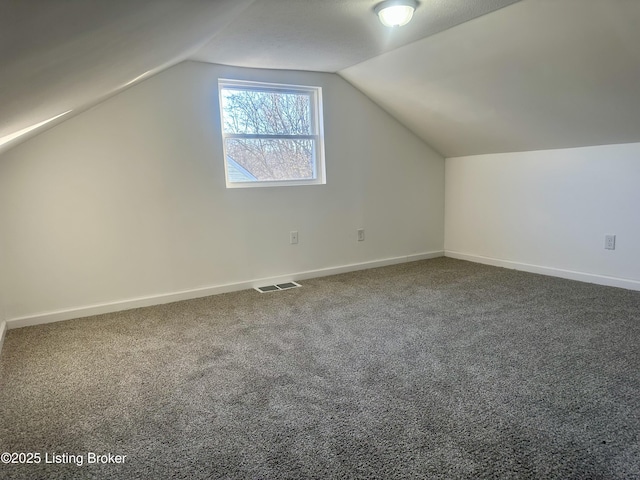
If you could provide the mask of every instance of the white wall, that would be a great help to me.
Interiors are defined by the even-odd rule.
[[[5,254],[5,250],[3,242],[3,233],[4,229],[0,223],[0,325],[6,320],[5,297],[5,293],[7,282],[7,274],[6,263],[4,258]],[[0,326],[0,337],[2,335]]]
[[[106,304],[101,310],[122,308],[122,301],[348,265],[443,251],[444,230],[444,159],[336,74],[246,70],[186,61],[4,153],[0,158],[0,220],[6,255],[6,312],[8,320],[23,319],[12,326],[27,324],[42,313],[41,321],[73,317],[69,310]],[[226,190],[218,114],[217,77],[316,85],[323,87],[326,145],[327,185],[318,186]],[[299,230],[300,244],[289,245],[290,230]],[[356,242],[356,228],[366,228],[366,242]],[[92,313],[90,308],[76,313]]]
[[[640,289],[640,143],[617,145],[451,158],[446,159],[445,234],[445,253],[450,256],[599,283]],[[616,234],[617,242],[615,251],[604,250],[604,234]]]
[[[4,340],[6,332],[6,322],[5,297],[6,273],[6,269],[4,259],[4,250],[2,240],[2,228],[0,228],[0,353],[1,353]]]

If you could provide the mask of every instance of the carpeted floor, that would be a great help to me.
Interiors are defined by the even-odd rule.
[[[302,288],[267,294],[248,291],[9,331],[0,359],[0,452],[39,452],[41,464],[0,465],[0,478],[233,479],[371,478],[488,479],[640,479],[640,293],[442,258],[305,281]],[[88,452],[127,455],[123,464],[87,464]],[[50,464],[54,454],[76,454],[84,463]]]

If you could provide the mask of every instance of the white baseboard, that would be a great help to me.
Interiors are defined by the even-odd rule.
[[[4,340],[7,328],[7,325],[5,321],[1,321],[0,324],[0,355],[1,353]]]
[[[397,264],[445,256],[443,251],[433,251],[415,255],[403,256],[340,266],[295,273],[287,275],[269,278],[265,278],[229,284],[210,286],[175,292],[129,299],[56,311],[49,312],[10,319],[6,321],[7,328],[12,329],[67,320],[143,307],[162,304],[248,289],[261,286],[302,280]]]
[[[542,266],[487,257],[446,250],[444,255],[447,257],[495,266],[552,276],[579,281],[640,291],[640,281],[608,276]]]

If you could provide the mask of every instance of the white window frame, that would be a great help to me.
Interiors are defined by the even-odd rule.
[[[219,78],[218,83],[218,94],[220,113],[220,127],[222,139],[226,187],[233,188],[274,187],[286,186],[317,185],[326,184],[322,98],[322,88],[317,86],[306,86]],[[310,109],[312,133],[308,135],[245,134],[230,134],[224,132],[224,111],[222,99],[222,92],[224,88],[242,89],[256,91],[299,94],[309,95],[310,99]],[[226,141],[230,138],[238,138],[253,139],[257,138],[272,139],[309,139],[313,141],[313,156],[312,161],[315,178],[309,179],[283,180],[259,180],[247,182],[230,182],[227,162]]]

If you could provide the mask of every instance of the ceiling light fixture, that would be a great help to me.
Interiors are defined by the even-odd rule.
[[[402,26],[406,24],[411,20],[414,11],[418,4],[418,2],[414,0],[386,0],[377,5],[374,10],[383,25],[390,27]]]

